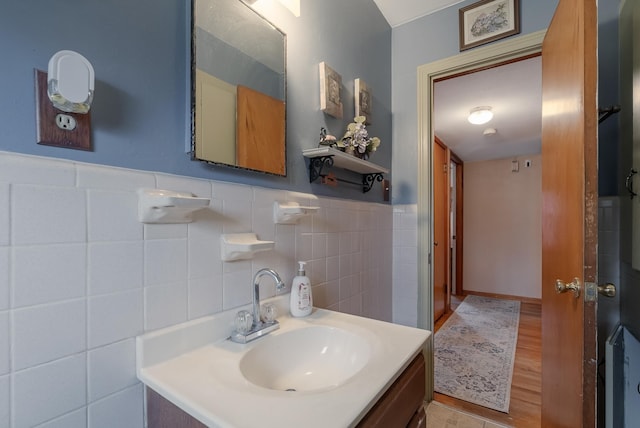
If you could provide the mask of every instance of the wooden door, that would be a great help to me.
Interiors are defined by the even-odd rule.
[[[446,311],[448,276],[448,267],[447,256],[449,252],[448,238],[449,234],[448,227],[449,207],[448,186],[449,188],[448,170],[447,149],[436,139],[433,148],[433,159],[434,211],[433,221],[434,223],[433,262],[434,276],[433,289],[434,307],[434,322],[440,318]]]
[[[451,271],[455,271],[456,281],[456,295],[460,296],[464,294],[463,277],[463,246],[464,242],[463,235],[464,194],[463,181],[464,173],[463,175],[464,167],[463,162],[452,151],[450,154],[451,162],[456,165],[455,172],[455,210],[454,214],[455,228],[455,258],[456,262]]]
[[[236,166],[262,171],[286,177],[286,151],[283,143],[285,139],[285,104],[282,100],[276,99],[247,87],[239,85],[237,87],[236,136]]]
[[[595,0],[560,0],[542,46],[543,99],[542,124],[542,195],[543,199],[542,276],[542,427],[594,427],[596,420],[596,325],[595,303],[584,300],[584,283],[596,281],[597,210],[597,133],[596,70],[597,13]],[[556,280],[571,282],[575,277],[579,280],[581,289],[578,298],[571,291],[560,294],[556,290]]]

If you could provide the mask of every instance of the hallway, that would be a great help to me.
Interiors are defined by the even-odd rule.
[[[511,391],[510,406],[509,413],[507,414],[476,405],[438,393],[434,393],[434,400],[449,407],[468,413],[473,414],[500,424],[522,428],[539,428],[541,424],[541,303],[529,301],[522,301],[521,305],[518,338]],[[446,313],[435,323],[435,332],[442,326],[451,313]],[[452,296],[451,309],[455,310],[462,300],[461,296]],[[494,297],[505,297],[503,296],[490,296]]]

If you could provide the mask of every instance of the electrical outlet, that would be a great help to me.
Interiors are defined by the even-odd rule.
[[[75,129],[77,123],[75,119],[71,116],[67,114],[63,114],[61,113],[56,115],[56,125],[61,129],[71,131]]]
[[[36,101],[37,119],[37,143],[41,145],[46,145],[83,150],[92,150],[90,135],[90,113],[85,114],[67,113],[55,108],[50,101],[47,94],[47,73],[40,70],[35,70]]]

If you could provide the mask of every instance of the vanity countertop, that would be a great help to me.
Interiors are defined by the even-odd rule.
[[[313,314],[304,318],[294,318],[286,314],[279,317],[280,329],[247,344],[234,343],[227,339],[231,331],[236,310],[225,312],[146,334],[137,338],[137,376],[143,383],[186,412],[209,427],[343,427],[354,426],[372,407],[418,353],[422,352],[431,333],[428,331],[326,310],[314,308]],[[295,330],[319,326],[345,330],[366,339],[370,349],[368,360],[362,369],[342,384],[324,390],[291,392],[263,388],[250,382],[241,374],[239,362],[246,353],[263,342]],[[272,299],[280,313],[285,313],[288,295]]]

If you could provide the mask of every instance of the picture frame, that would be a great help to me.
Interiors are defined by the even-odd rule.
[[[336,118],[343,118],[343,105],[341,100],[342,86],[342,79],[340,75],[323,61],[319,64],[320,82],[320,98],[321,110],[327,114]]]
[[[364,82],[361,78],[356,78],[354,82],[354,94],[355,116],[365,116],[365,124],[371,124],[371,110],[373,101],[371,87]]]
[[[480,0],[459,10],[459,34],[460,52],[469,49],[494,41],[520,33],[520,15],[519,6],[520,0]]]

